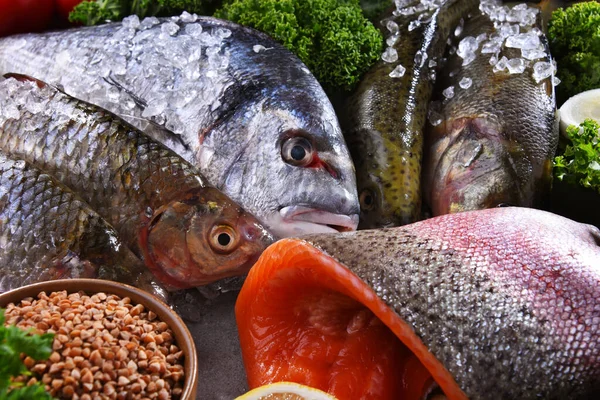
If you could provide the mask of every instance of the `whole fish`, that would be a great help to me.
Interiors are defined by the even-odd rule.
[[[76,193],[115,228],[124,244],[140,257],[160,281],[172,288],[189,288],[207,284],[222,278],[245,274],[272,239],[271,235],[250,215],[217,189],[210,187],[194,167],[170,150],[104,110],[73,98],[47,85],[30,81],[20,82],[11,78],[0,82],[0,150],[31,163],[54,177]]]
[[[423,144],[423,132],[427,116],[427,106],[432,93],[437,66],[441,61],[448,37],[464,15],[479,3],[475,0],[448,0],[434,2],[427,6],[418,2],[421,8],[401,7],[394,12],[401,15],[381,21],[390,35],[387,40],[388,48],[384,53],[381,60],[365,75],[349,102],[347,126],[344,126],[344,132],[356,167],[357,181],[361,211],[360,228],[371,228],[402,225],[418,220],[421,209],[421,185],[420,181]]]
[[[479,14],[465,23],[464,34],[457,52],[449,58],[445,72],[440,81],[439,89],[454,95],[443,99],[437,125],[428,130],[423,179],[424,195],[434,215],[496,206],[501,203],[530,207],[536,205],[549,189],[552,177],[552,162],[558,142],[558,123],[552,79],[552,62],[546,38],[539,29],[539,18],[533,27],[524,27],[517,24],[500,24],[496,30],[488,14]],[[467,48],[468,41],[471,48],[480,48],[475,52],[465,51],[461,53],[461,47]],[[470,54],[470,63],[459,54]],[[544,71],[546,75],[539,75],[539,71]]]
[[[244,362],[250,387],[277,381],[292,381],[319,388],[343,399],[558,399],[597,398],[600,388],[600,229],[535,209],[507,207],[446,215],[402,227],[337,234],[309,235],[302,239],[285,239],[269,247],[250,271],[235,306]]]
[[[115,230],[83,201],[70,190],[50,176],[22,160],[11,159],[0,151],[0,293],[29,284],[48,280],[70,278],[97,278],[117,281],[139,287],[166,300],[166,292],[140,260],[121,242]]]
[[[296,235],[309,232],[335,232],[339,230],[354,230],[357,226],[359,209],[353,165],[332,106],[316,79],[294,55],[266,35],[233,23],[184,13],[181,17],[163,19],[130,17],[121,23],[38,34],[21,35],[0,39],[0,73],[16,73],[28,75],[60,87],[68,94],[111,111],[172,149],[201,170],[211,184],[221,190],[280,236]]]

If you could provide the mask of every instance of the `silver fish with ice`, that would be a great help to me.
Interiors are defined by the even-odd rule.
[[[318,82],[299,59],[265,34],[228,22],[184,13],[181,17],[163,19],[130,17],[120,23],[37,34],[19,35],[0,39],[0,73],[26,74],[62,88],[66,93],[111,111],[169,147],[200,168],[211,184],[217,187],[271,228],[276,235],[287,236],[313,232],[332,232],[356,229],[359,209],[354,169],[333,108]]]

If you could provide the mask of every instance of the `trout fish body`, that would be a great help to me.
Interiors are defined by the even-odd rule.
[[[558,122],[551,74],[537,83],[534,72],[542,65],[552,69],[546,38],[540,33],[520,27],[521,34],[505,33],[513,27],[519,32],[519,24],[502,25],[496,30],[488,15],[480,14],[466,22],[462,43],[468,39],[485,38],[469,64],[458,53],[450,56],[446,70],[439,83],[439,90],[453,88],[455,96],[448,98],[441,97],[442,101],[439,124],[430,128],[427,134],[426,157],[424,164],[424,195],[434,215],[492,207],[502,203],[528,207],[537,205],[549,188],[551,181],[552,161],[558,141]],[[539,43],[539,48],[528,48],[522,51],[506,44],[513,41],[512,46],[535,46],[535,43],[518,44],[524,34]],[[514,64],[496,73],[489,61],[493,56],[499,61],[497,66],[506,61]],[[493,43],[491,37],[503,44],[496,53],[490,53]],[[524,51],[540,51],[539,56],[529,56],[533,61],[522,57]],[[521,73],[511,73],[510,69],[519,67],[519,61],[526,65]],[[469,82],[469,87],[463,88],[464,82]]]
[[[30,81],[20,82],[11,78],[0,83],[0,150],[26,161],[48,173],[75,192],[116,229],[124,243],[138,255],[161,281],[173,288],[186,288],[204,285],[225,277],[245,274],[272,238],[260,224],[224,194],[209,186],[196,169],[170,150],[104,110],[73,98],[47,85]]]
[[[211,184],[221,190],[281,236],[355,229],[358,222],[358,205],[354,169],[333,108],[317,81],[301,62],[286,49],[264,34],[226,21],[186,14],[166,19],[147,18],[141,22],[134,15],[121,23],[38,34],[22,35],[0,39],[0,73],[25,74],[62,88],[68,94],[111,111],[172,149],[201,170]]]
[[[600,232],[597,228],[534,209],[507,207],[446,215],[402,227],[342,234],[307,236],[298,240],[286,239],[271,246],[252,269],[237,300],[236,313],[243,355],[250,387],[277,381],[294,381],[325,390],[341,399],[425,399],[443,393],[449,399],[561,399],[594,398],[600,387]]]
[[[70,278],[96,278],[116,281],[139,287],[166,300],[166,293],[141,261],[120,240],[114,228],[103,219],[75,194],[52,177],[22,160],[12,159],[0,152],[0,244],[0,293],[29,284],[48,280]]]
[[[445,49],[447,38],[463,16],[478,4],[476,0],[449,0],[438,6],[405,16],[393,17],[382,21],[390,32],[388,53],[397,54],[397,60],[388,59],[379,61],[364,77],[349,102],[347,126],[344,131],[357,170],[357,183],[361,208],[360,228],[372,228],[401,225],[417,221],[421,210],[421,162],[423,147],[423,132],[427,116],[427,106],[432,93],[436,70]],[[404,75],[392,77],[397,68],[404,68]]]

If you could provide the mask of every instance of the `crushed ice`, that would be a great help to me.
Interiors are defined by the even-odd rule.
[[[392,47],[388,47],[383,53],[381,57],[384,62],[391,63],[396,62],[398,59],[398,55],[396,50]]]
[[[400,64],[396,66],[392,72],[390,72],[389,76],[393,78],[399,78],[404,76],[407,69]]]

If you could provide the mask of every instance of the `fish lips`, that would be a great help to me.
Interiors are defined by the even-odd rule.
[[[301,205],[294,205],[281,208],[275,218],[280,219],[282,228],[279,230],[284,230],[290,236],[309,233],[333,233],[349,231],[355,231],[358,225],[359,217],[358,213],[349,215],[333,213],[325,210]]]

